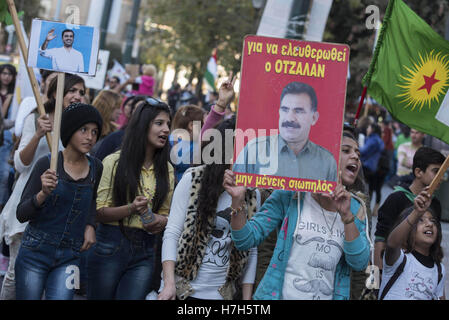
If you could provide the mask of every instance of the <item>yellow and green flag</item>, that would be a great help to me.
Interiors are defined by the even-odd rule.
[[[363,79],[363,85],[368,87],[368,93],[389,111],[394,118],[410,127],[438,138],[449,144],[449,42],[442,38],[401,0],[390,0],[385,15],[377,44],[369,70]]]

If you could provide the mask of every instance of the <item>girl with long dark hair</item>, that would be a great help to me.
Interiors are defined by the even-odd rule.
[[[106,157],[103,161],[104,169],[98,192],[97,205],[99,226],[97,230],[97,243],[88,256],[88,299],[125,299],[142,300],[149,293],[153,276],[155,255],[154,248],[155,234],[161,233],[166,225],[174,184],[174,169],[168,162],[169,153],[168,138],[170,131],[170,110],[166,104],[153,98],[148,98],[134,112],[127,127],[121,150]]]
[[[9,197],[11,191],[11,187],[9,183],[9,175],[12,170],[10,165],[8,163],[9,157],[14,144],[13,136],[10,130],[6,130],[3,125],[8,117],[10,107],[14,92],[16,74],[17,74],[15,67],[9,64],[0,65],[0,100],[1,112],[0,117],[1,121],[0,130],[0,211],[2,210]],[[0,258],[3,259],[3,258],[0,254]],[[9,124],[8,127],[12,125],[13,124]]]
[[[143,96],[130,96],[125,100],[123,109],[126,114],[126,122],[120,129],[116,131],[111,133],[103,139],[96,144],[92,150],[92,154],[99,159],[102,160],[107,156],[116,151],[119,150],[122,144],[125,132],[126,126],[128,125],[128,121],[134,111],[139,104],[144,103],[142,102],[149,97]]]
[[[231,197],[222,186],[224,171],[230,167],[225,149],[232,150],[233,133],[235,128],[235,117],[221,122],[215,127],[216,131],[211,142],[203,146],[203,150],[210,150],[210,157],[214,162],[188,169],[180,181],[175,191],[168,224],[164,234],[162,250],[163,278],[163,288],[159,295],[159,300],[182,299],[203,299],[230,300],[236,297],[246,299],[250,299],[255,276],[255,271],[257,260],[257,252],[256,248],[243,252],[239,251],[233,246],[230,233],[231,209],[230,211]],[[246,200],[249,210],[249,216],[256,211],[260,204],[260,194],[253,189],[246,194]],[[221,98],[225,98],[226,104],[233,100],[234,93],[231,82],[227,81],[220,89]]]
[[[4,64],[0,66],[0,97],[2,105],[1,113],[4,118],[7,118],[9,109],[12,99],[14,92],[15,85],[17,72],[15,67],[10,64]]]

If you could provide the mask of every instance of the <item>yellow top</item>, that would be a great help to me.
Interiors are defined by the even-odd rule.
[[[115,165],[119,158],[120,152],[118,151],[106,157],[103,161],[103,173],[98,187],[96,204],[97,210],[106,207],[113,207],[113,184],[115,175],[116,165]],[[156,186],[156,182],[153,164],[147,169],[142,166],[141,173],[141,183],[143,183],[143,196],[150,200],[153,198]],[[164,202],[157,213],[159,214],[168,216],[169,213],[174,186],[174,170],[171,164],[168,163],[170,190]],[[133,214],[122,221],[124,226],[144,229],[139,214]],[[120,222],[116,221],[114,222],[110,222],[107,224],[118,226]]]

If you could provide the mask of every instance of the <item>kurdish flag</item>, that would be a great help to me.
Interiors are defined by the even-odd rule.
[[[368,89],[369,94],[389,111],[394,118],[410,127],[438,138],[449,144],[449,42],[442,38],[401,0],[390,0],[387,8],[377,44],[370,67],[362,82]]]
[[[206,72],[204,76],[206,82],[213,91],[216,91],[215,81],[217,77],[217,51],[215,48],[212,53],[212,55],[208,62]]]

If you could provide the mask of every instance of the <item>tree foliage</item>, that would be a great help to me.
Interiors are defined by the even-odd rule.
[[[31,23],[32,19],[38,17],[40,9],[41,9],[40,0],[14,0],[15,7],[18,13],[19,19],[23,21],[25,30],[28,34],[30,33]],[[11,18],[6,0],[1,0],[1,4],[0,8],[2,12],[1,15],[2,17],[0,19],[2,23],[0,32],[2,33],[0,46],[3,50],[5,43],[7,39],[5,28],[7,25],[12,24],[12,18]]]
[[[207,63],[213,49],[218,48],[218,62],[227,70],[236,71],[240,69],[242,48],[245,35],[256,33],[257,11],[253,8],[250,0],[218,0],[214,1],[204,0],[153,0],[146,3],[144,10],[144,15],[150,17],[151,23],[163,26],[163,28],[148,27],[143,35],[141,42],[142,46],[141,57],[145,61],[157,64],[160,68],[169,63],[186,66],[191,72],[190,79],[196,78],[201,79],[205,71]]]

